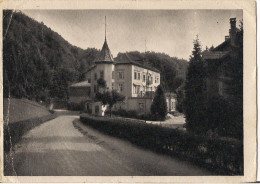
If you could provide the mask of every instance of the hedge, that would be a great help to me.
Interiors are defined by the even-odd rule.
[[[39,125],[49,120],[53,119],[58,115],[54,114],[50,114],[45,116],[31,119],[27,120],[20,121],[12,123],[6,124],[5,122],[4,127],[4,150],[5,152],[9,152],[11,148],[11,146],[13,146],[18,142],[21,140],[22,136],[30,130]]]
[[[83,123],[92,127],[106,134],[124,139],[136,145],[156,152],[165,154],[195,163],[195,164],[208,169],[219,175],[243,175],[243,142],[238,140],[229,138],[216,138],[204,137],[192,134],[182,131],[145,123],[139,120],[132,120],[115,117],[111,118],[107,117],[101,117],[84,114],[79,117]]]

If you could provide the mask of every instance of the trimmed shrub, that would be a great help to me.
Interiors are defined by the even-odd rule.
[[[167,107],[166,98],[162,87],[161,86],[160,84],[157,88],[156,93],[155,91],[155,96],[153,100],[153,102],[151,106],[151,113],[153,117],[157,120],[161,120],[164,121],[166,117],[167,113]]]
[[[213,138],[201,136],[178,130],[145,123],[141,120],[134,120],[115,117],[111,118],[107,117],[97,117],[84,114],[79,117],[83,123],[109,135],[124,139],[141,147],[154,151],[194,162],[196,164],[202,167],[208,168],[218,174],[225,175],[243,175],[243,142],[238,140],[229,138]]]

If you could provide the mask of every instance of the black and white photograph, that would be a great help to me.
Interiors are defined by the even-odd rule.
[[[245,176],[245,104],[244,33],[246,29],[243,9],[90,9],[16,9],[2,9],[2,43],[3,109],[3,176],[188,176]]]

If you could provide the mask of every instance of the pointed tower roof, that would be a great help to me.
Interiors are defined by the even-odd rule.
[[[109,48],[107,43],[106,38],[101,51],[100,54],[95,63],[105,63],[103,62],[108,63],[114,63],[114,60]]]
[[[114,63],[114,60],[109,48],[107,43],[106,36],[106,15],[105,17],[105,41],[104,43],[101,51],[100,54],[95,63]]]

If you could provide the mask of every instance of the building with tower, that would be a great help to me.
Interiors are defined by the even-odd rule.
[[[99,56],[95,59],[95,64],[87,70],[84,74],[85,78],[84,87],[89,89],[90,92],[87,97],[82,98],[86,103],[86,109],[94,114],[103,115],[106,107],[102,106],[101,102],[95,101],[95,96],[98,91],[100,91],[98,83],[99,79],[102,79],[106,81],[106,90],[116,90],[121,94],[125,96],[125,101],[114,105],[114,110],[120,109],[131,110],[135,110],[140,113],[149,113],[153,98],[157,87],[160,83],[160,71],[152,67],[146,65],[142,65],[134,58],[127,54],[123,54],[118,57],[114,60],[108,45],[105,30],[105,40]],[[70,93],[69,103],[72,103],[74,94]],[[76,83],[72,87],[78,86]],[[79,97],[77,102],[79,102]]]

